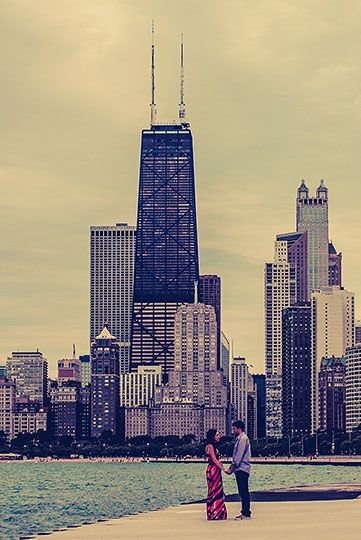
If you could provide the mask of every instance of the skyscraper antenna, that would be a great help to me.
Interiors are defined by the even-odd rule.
[[[179,118],[181,122],[185,122],[185,113],[184,92],[184,53],[183,32],[181,35],[181,44],[180,59],[181,63],[180,64],[180,95],[179,114]]]
[[[150,121],[151,126],[151,128],[154,123],[157,112],[155,102],[155,54],[154,33],[154,20],[152,20],[152,38],[151,53],[152,59],[151,68],[152,90],[152,99],[150,107],[151,107],[151,123]]]

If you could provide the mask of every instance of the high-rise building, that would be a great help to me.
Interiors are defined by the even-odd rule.
[[[136,232],[135,227],[124,223],[119,223],[114,226],[91,226],[90,231],[90,343],[92,343],[97,335],[101,333],[105,324],[120,345],[120,368],[122,373],[129,372],[132,305],[134,269],[134,257]]]
[[[0,366],[0,376],[6,377],[7,375],[7,370],[6,365],[2,365],[4,366]]]
[[[355,344],[361,344],[361,320],[355,320]]]
[[[309,197],[309,191],[303,179],[301,185],[298,190],[297,201],[297,213],[296,218],[297,232],[308,232],[308,293],[309,295],[316,289],[327,286],[329,282],[328,269],[328,247],[329,243],[328,234],[328,191],[322,179],[316,193],[316,198]]]
[[[221,361],[221,278],[216,275],[200,275],[198,285],[198,302],[208,305],[213,306],[215,310],[217,325],[217,369],[220,369]]]
[[[136,372],[139,365],[161,365],[163,377],[165,381],[170,370],[174,369],[174,320],[176,311],[181,304],[194,302],[195,282],[199,280],[198,250],[192,136],[188,123],[177,125],[151,125],[150,129],[143,130],[140,159],[140,170],[133,303],[131,369]]]
[[[92,371],[91,384],[91,436],[98,437],[105,431],[111,430],[114,434],[118,435],[120,426],[119,405],[119,345],[116,338],[111,335],[106,326],[102,331],[95,339],[91,346],[91,367]]]
[[[24,397],[29,399],[30,401],[39,403],[42,407],[48,403],[47,394],[48,381],[47,377],[48,367],[48,363],[40,351],[35,352],[13,352],[11,357],[7,358],[7,375],[16,385],[16,397],[20,398]]]
[[[52,386],[50,391],[54,436],[59,437],[67,435],[79,440],[82,436],[82,414],[81,383],[78,381],[69,379],[60,384]]]
[[[277,241],[287,241],[288,258],[288,262],[295,267],[296,279],[296,287],[295,302],[307,302],[309,298],[308,289],[308,232],[306,231],[302,233],[293,233],[279,234],[275,237]]]
[[[91,383],[91,368],[90,355],[81,355],[80,354],[79,359],[81,363],[81,382],[83,389]]]
[[[265,268],[265,355],[266,381],[266,436],[277,437],[282,437],[282,310],[296,302],[296,267],[288,262],[288,242],[284,241],[275,241],[275,253],[273,263],[266,263]]]
[[[237,357],[231,361],[231,404],[233,405],[234,417],[235,420],[242,420],[246,427],[248,424],[247,409],[248,384],[249,374],[248,366],[245,358]]]
[[[312,362],[311,385],[311,398],[312,432],[319,428],[319,399],[318,376],[321,366],[321,362],[322,358],[339,357],[345,356],[346,348],[354,345],[354,294],[336,286],[331,287],[325,287],[312,293],[311,307],[312,309]]]
[[[334,247],[332,241],[329,245],[329,278],[328,285],[333,286],[335,285],[341,287],[342,285],[342,253],[337,253]]]
[[[227,388],[223,383],[223,373],[217,369],[217,323],[214,307],[198,303],[179,306],[175,318],[175,368],[169,372],[169,382],[167,386],[157,389],[156,398],[157,403],[163,402],[182,401],[205,407],[220,407],[225,408],[227,404]],[[225,433],[225,426],[221,431]]]
[[[361,343],[358,343],[353,346],[346,349],[346,431],[350,432],[361,424]]]
[[[346,362],[345,358],[338,358],[334,357],[328,358],[322,358],[318,381],[319,389],[319,429],[324,430],[332,430],[337,429],[345,431],[346,425],[346,381],[345,377],[346,371]]]
[[[283,310],[282,324],[282,427],[284,436],[301,436],[310,432],[311,424],[311,308],[309,303],[291,305]]]
[[[35,434],[39,430],[47,431],[48,425],[48,411],[47,407],[42,407],[36,402],[30,402],[28,398],[16,398],[15,407],[12,415],[13,433],[13,437],[15,437],[20,433],[26,433]]]
[[[229,385],[229,377],[230,355],[230,344],[227,338],[223,332],[221,332],[221,366],[220,366],[223,373],[224,384],[226,384],[228,389]]]
[[[3,431],[9,439],[13,439],[13,426],[12,417],[15,407],[15,396],[16,392],[15,383],[8,379],[4,376],[0,375],[0,431]]]
[[[254,374],[252,375],[256,389],[257,394],[257,438],[264,438],[266,435],[265,421],[266,401],[266,378],[264,374]]]
[[[148,366],[138,366],[137,373],[120,374],[120,407],[134,407],[148,405],[154,400],[156,387],[161,385],[161,366]]]
[[[213,306],[198,303],[179,306],[175,316],[175,362],[174,369],[169,371],[168,385],[155,387],[154,405],[150,405],[146,414],[146,409],[133,407],[125,409],[125,435],[129,437],[138,434],[143,434],[145,429],[149,427],[149,433],[152,437],[163,435],[177,435],[181,437],[188,434],[194,434],[198,441],[204,438],[208,429],[214,428],[224,435],[230,435],[230,413],[227,401],[227,387],[224,383],[222,371],[217,369],[217,323]],[[137,434],[135,426],[141,431]],[[132,418],[134,422],[133,428],[131,424]]]
[[[247,424],[246,428],[247,434],[250,440],[256,439],[258,438],[257,429],[257,387],[251,374],[249,372],[248,377],[247,400]]]
[[[80,383],[82,382],[82,367],[80,359],[76,358],[75,351],[75,345],[73,345],[73,359],[62,359],[58,361],[58,380],[60,387],[64,383],[68,381],[76,381]]]

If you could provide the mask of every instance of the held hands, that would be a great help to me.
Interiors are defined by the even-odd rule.
[[[224,472],[227,474],[231,474],[232,470],[231,472],[231,468],[227,468],[229,469],[223,469],[223,473]]]

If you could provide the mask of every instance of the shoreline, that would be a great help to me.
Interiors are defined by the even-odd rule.
[[[191,458],[187,459],[179,458],[164,458],[122,457],[72,458],[54,458],[50,457],[42,458],[23,459],[19,458],[6,459],[2,459],[0,454],[0,463],[70,463],[182,463],[205,463],[208,461],[204,458]],[[324,465],[361,466],[361,456],[323,456],[293,457],[255,457],[251,458],[251,464],[256,464],[303,465]],[[231,458],[223,458],[222,461],[227,464],[231,464]]]

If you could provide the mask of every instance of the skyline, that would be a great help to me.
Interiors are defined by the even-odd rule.
[[[136,215],[141,130],[149,127],[151,19],[155,19],[157,123],[177,119],[179,96],[179,36],[184,32],[185,62],[185,104],[194,139],[200,274],[218,274],[222,279],[222,329],[230,341],[234,340],[234,356],[244,356],[257,372],[264,372],[263,263],[272,260],[275,235],[296,230],[294,219],[297,189],[303,177],[312,194],[324,177],[330,195],[330,239],[343,255],[343,286],[356,294],[356,315],[358,319],[358,271],[361,261],[357,243],[361,230],[357,200],[361,190],[358,184],[361,76],[358,55],[361,37],[358,5],[331,6],[325,2],[293,6],[276,0],[254,7],[251,2],[227,1],[221,8],[217,2],[184,2],[181,14],[176,4],[157,1],[151,4],[109,1],[105,6],[95,6],[85,1],[73,6],[71,2],[54,3],[50,12],[45,1],[35,1],[31,7],[25,2],[17,0],[3,7],[1,60],[4,82],[1,164],[2,190],[1,318],[0,365],[13,351],[40,350],[49,361],[49,374],[54,375],[57,360],[71,355],[72,343],[76,342],[78,354],[88,354],[89,335],[89,226],[124,224],[135,225]]]

